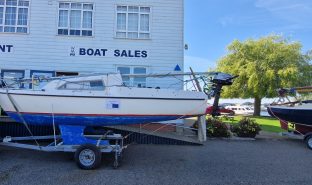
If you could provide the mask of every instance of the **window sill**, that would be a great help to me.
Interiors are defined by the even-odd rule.
[[[124,38],[116,37],[115,35],[114,39],[119,40],[129,40],[142,41],[151,41],[152,39],[151,38],[145,39],[147,38]]]
[[[90,38],[95,38],[95,36],[85,36],[71,35],[57,35],[57,34],[54,36],[61,37],[74,38],[81,38],[85,39]]]
[[[0,32],[0,34],[6,34],[19,35],[30,35],[30,33],[26,33],[12,32]]]

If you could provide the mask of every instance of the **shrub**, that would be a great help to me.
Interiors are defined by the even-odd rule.
[[[231,131],[237,135],[239,137],[245,137],[254,138],[258,133],[259,135],[259,131],[261,131],[261,129],[259,125],[256,121],[249,118],[244,118],[240,120],[238,124],[231,126]]]
[[[230,133],[228,128],[226,124],[217,119],[213,118],[209,118],[206,120],[207,136],[210,137],[230,137]],[[193,128],[198,129],[198,121],[196,121],[192,127]]]
[[[230,137],[230,133],[228,128],[227,125],[219,120],[211,118],[209,118],[206,120],[207,130],[207,136],[210,137]]]

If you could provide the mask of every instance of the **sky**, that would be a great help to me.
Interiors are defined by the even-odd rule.
[[[277,34],[282,35],[292,41],[300,41],[303,46],[302,53],[312,49],[312,0],[185,0],[185,42],[190,48],[185,52],[185,71],[189,71],[189,65],[196,71],[199,72],[207,71],[207,69],[213,69],[216,65],[216,61],[226,54],[226,48],[233,40],[237,39],[243,41],[250,38],[256,39],[271,34]]]

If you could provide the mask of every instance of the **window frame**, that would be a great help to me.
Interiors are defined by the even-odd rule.
[[[135,75],[134,73],[134,69],[137,68],[144,68],[146,70],[146,74],[145,72],[146,76],[149,72],[149,68],[146,66],[131,66],[123,65],[120,65],[116,66],[116,73],[120,73],[119,72],[118,68],[122,67],[126,68],[130,68],[130,75]],[[129,87],[137,87],[139,86],[134,86],[134,78],[136,77],[129,77]],[[145,86],[140,87],[143,88],[147,88],[148,86],[148,79],[149,78],[145,77]],[[124,83],[124,81],[121,82]]]
[[[103,80],[84,80],[80,81],[68,81],[63,84],[57,88],[59,89],[57,90],[64,90],[79,91],[104,91],[106,88],[105,84]],[[87,89],[83,89],[71,88],[67,88],[66,85],[69,84],[86,83],[84,82],[90,83],[90,88],[91,86],[91,82],[98,82],[100,81],[102,83],[103,87],[102,89],[91,89],[93,88]]]
[[[56,31],[56,35],[58,36],[69,37],[78,37],[82,38],[87,37],[85,38],[90,38],[94,37],[94,31],[95,23],[94,25],[95,11],[96,10],[95,3],[93,2],[80,2],[66,1],[62,0],[64,1],[58,1],[57,14],[56,27],[57,27]],[[80,26],[79,31],[81,32],[80,35],[71,35],[70,32],[71,28],[70,27],[70,11],[72,10],[71,5],[74,3],[79,3],[83,6],[82,7],[81,9],[72,9],[74,10],[80,10],[81,14]],[[89,4],[93,5],[93,9],[91,10],[85,10],[87,11],[91,11],[92,13],[92,22],[91,20],[92,27],[91,29],[87,28],[83,28],[83,11],[84,13],[83,5],[85,4]],[[68,14],[67,23],[68,23],[67,27],[61,27],[59,26],[60,20],[60,10],[65,10],[69,11]],[[69,3],[69,8],[60,8],[60,4],[63,3]],[[69,31],[67,35],[63,34],[59,34],[59,30],[61,29]],[[87,35],[82,35],[82,31],[91,31],[92,35],[91,36]]]
[[[30,70],[30,78],[32,78],[35,73],[41,73],[52,74],[52,77],[55,77],[55,71],[51,71],[39,70]],[[33,84],[31,82],[29,85],[29,89],[32,89],[33,88]],[[40,89],[39,87],[38,89]]]
[[[21,70],[7,69],[2,69],[1,72],[1,78],[4,78],[4,73],[9,72],[18,73],[22,74],[22,78],[25,78],[25,70]],[[17,88],[24,88],[24,84],[23,83]],[[9,83],[8,85],[10,85]]]
[[[148,5],[132,5],[126,4],[128,5],[122,4],[117,4],[115,7],[115,27],[114,36],[116,39],[120,39],[139,40],[151,40],[152,38],[152,6]],[[134,7],[138,7],[139,11],[137,12],[139,16],[138,17],[138,28],[137,32],[133,31],[128,31],[128,17],[129,13],[137,13],[135,12],[129,12],[129,10],[128,8],[132,6]],[[126,30],[118,30],[118,13],[126,13]],[[143,15],[145,14],[149,15],[149,31],[142,31],[140,30],[141,26],[141,15]],[[127,37],[129,32],[136,33],[138,34],[138,37],[136,38]],[[150,9],[149,13],[141,13],[140,10],[142,8],[148,8]],[[127,7],[127,11],[118,11],[118,7],[120,6],[125,6]],[[126,33],[126,37],[118,37],[117,34],[118,32],[122,32]],[[143,34],[149,34],[149,37],[147,38],[140,38],[140,33]]]
[[[29,28],[30,30],[30,14],[31,4],[31,0],[23,0],[21,1],[26,1],[29,3],[28,6],[20,6],[19,3],[20,0],[17,0],[17,5],[6,5],[6,1],[8,0],[4,0],[4,5],[0,5],[3,9],[2,22],[3,20],[2,25],[0,22],[0,27],[2,27],[2,29],[0,32],[0,34],[17,34],[26,35],[30,33]],[[16,17],[15,24],[13,25],[5,25],[6,11],[6,7],[15,7],[16,9]],[[27,25],[18,25],[18,24],[19,8],[27,8],[28,12],[27,13]],[[14,27],[15,29],[15,31],[13,32],[4,32],[4,28],[7,27]],[[17,32],[17,28],[26,28],[27,30],[27,32]]]

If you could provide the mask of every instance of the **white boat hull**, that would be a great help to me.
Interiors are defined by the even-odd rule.
[[[166,90],[146,89],[128,90],[122,89],[123,87],[109,89],[109,92],[105,91],[101,92],[74,92],[58,94],[45,93],[40,91],[14,90],[9,90],[9,96],[11,96],[11,101],[5,90],[0,90],[0,100],[2,108],[6,111],[9,116],[19,122],[23,119],[29,124],[36,125],[51,125],[53,122],[57,125],[87,125],[98,126],[146,123],[173,120],[205,114],[206,106],[206,99],[203,93],[179,91],[180,93],[169,93],[175,91]],[[12,105],[12,100],[18,110]],[[111,94],[117,94],[114,96]]]

